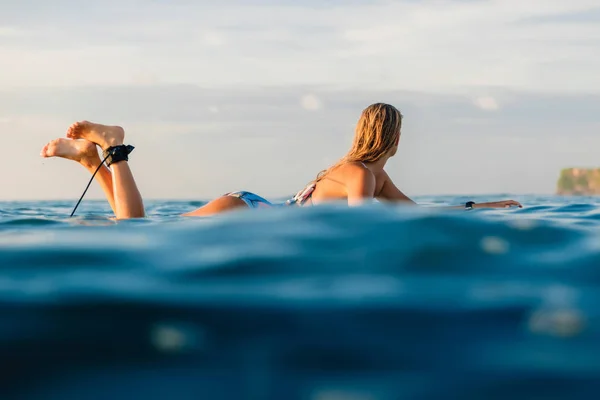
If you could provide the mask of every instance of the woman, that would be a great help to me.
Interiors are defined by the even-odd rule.
[[[402,114],[394,107],[388,104],[378,103],[365,108],[358,122],[352,147],[348,153],[334,165],[319,174],[316,179],[284,204],[301,206],[319,204],[333,200],[347,200],[349,205],[357,205],[373,199],[392,202],[416,204],[397,188],[384,169],[387,161],[397,153],[401,132]],[[118,219],[139,218],[144,217],[145,213],[142,199],[128,164],[128,156],[134,147],[124,145],[124,130],[117,126],[108,126],[84,121],[73,124],[68,130],[67,135],[68,139],[57,139],[47,144],[42,150],[41,157],[58,157],[70,159],[78,162],[93,173],[98,169],[97,179]],[[254,208],[273,206],[269,201],[253,193],[242,191],[228,193],[183,216],[206,216],[245,207]],[[523,207],[518,202],[511,200],[476,204],[472,202],[453,208],[501,208],[513,206]],[[103,166],[95,145],[104,151],[107,166]]]

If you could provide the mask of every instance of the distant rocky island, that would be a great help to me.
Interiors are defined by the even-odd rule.
[[[591,169],[583,168],[570,168],[562,170],[559,178],[557,192],[558,195],[566,195],[585,196],[600,195],[600,168]]]

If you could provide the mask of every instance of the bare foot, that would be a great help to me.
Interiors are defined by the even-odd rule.
[[[67,132],[67,137],[74,139],[85,139],[98,145],[104,150],[105,150],[112,146],[122,145],[124,138],[124,129],[118,126],[110,126],[98,124],[87,121],[80,121],[82,122],[77,122],[70,126]]]
[[[76,161],[86,166],[98,166],[101,162],[96,145],[88,140],[70,140],[72,139],[59,138],[48,143],[42,150],[40,154],[43,158],[54,157],[58,157]]]

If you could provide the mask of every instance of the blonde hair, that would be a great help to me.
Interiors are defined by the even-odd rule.
[[[401,125],[403,116],[394,106],[383,103],[375,103],[364,109],[358,121],[352,146],[349,152],[335,164],[327,169],[320,172],[317,176],[315,183],[319,181],[332,171],[344,164],[351,162],[364,162],[368,163],[377,161],[382,158],[385,154],[395,146],[400,133]]]

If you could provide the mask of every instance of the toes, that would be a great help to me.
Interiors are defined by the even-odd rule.
[[[74,136],[79,136],[81,132],[82,128],[82,123],[80,122],[76,122],[73,126],[72,133],[73,131]]]
[[[45,145],[43,149],[42,148],[41,156],[46,158],[51,157],[53,157],[56,151],[56,140],[54,140]]]
[[[76,122],[74,123],[68,128],[66,137],[73,139],[74,138],[78,138],[81,134],[81,132],[87,122],[88,121],[79,121],[81,122]]]
[[[67,132],[66,136],[70,138],[72,138],[76,135],[75,134],[77,123],[73,123],[67,130]]]
[[[58,140],[53,140],[47,145],[46,154],[48,156],[53,156],[56,154],[58,145]]]

